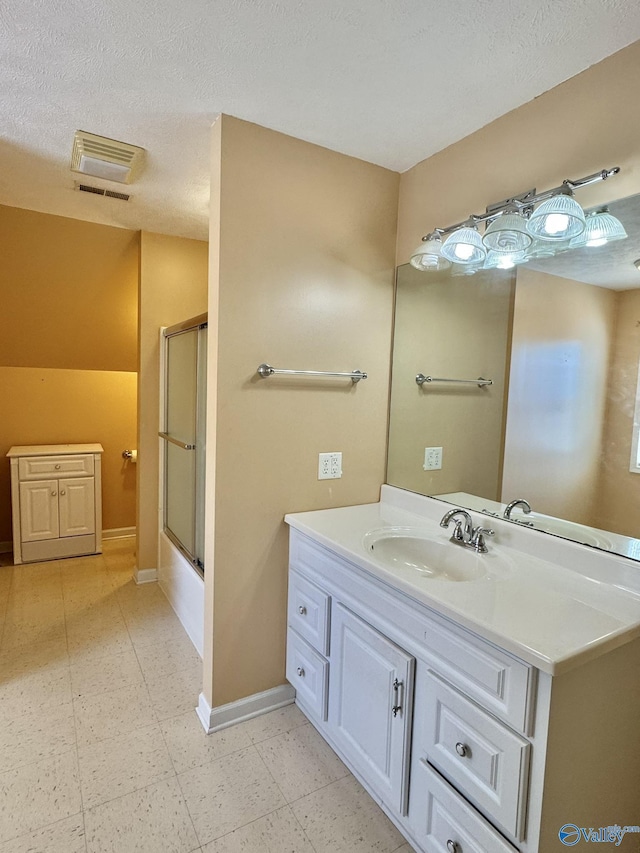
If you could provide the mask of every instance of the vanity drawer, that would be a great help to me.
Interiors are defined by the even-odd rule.
[[[286,677],[295,689],[302,704],[320,720],[324,722],[327,718],[328,672],[329,663],[290,628],[287,633],[287,644]]]
[[[92,476],[94,472],[94,456],[90,454],[76,455],[47,456],[39,457],[20,457],[18,462],[19,480],[33,480],[75,476]]]
[[[416,839],[427,853],[517,853],[516,849],[509,843],[435,771],[422,759],[413,770],[411,783],[410,820]]]
[[[325,656],[329,654],[329,630],[330,596],[292,569],[289,576],[288,613],[288,623],[318,651]]]
[[[426,702],[420,735],[420,753],[489,816],[515,837],[522,840],[526,807],[530,743],[505,726],[432,672],[425,675],[426,682]]]
[[[449,680],[484,707],[523,733],[529,734],[535,685],[536,672],[533,667],[460,628],[436,624],[442,620],[436,616],[431,622],[424,625],[424,639],[429,650],[433,655],[438,668]]]

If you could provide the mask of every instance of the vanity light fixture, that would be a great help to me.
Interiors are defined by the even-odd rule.
[[[532,213],[527,224],[528,231],[537,238],[546,241],[557,241],[575,238],[585,230],[585,215],[583,209],[570,195],[562,194],[541,203]]]
[[[413,253],[410,259],[410,263],[414,268],[424,271],[430,270],[435,271],[441,271],[450,267],[450,263],[442,254],[442,240],[439,233],[435,232],[426,236],[424,241],[416,249]]]
[[[506,212],[492,221],[486,228],[483,238],[484,245],[490,250],[511,255],[517,252],[522,252],[531,246],[533,239],[527,228],[528,222],[515,208],[512,212]]]
[[[442,253],[446,259],[454,263],[471,264],[479,263],[485,259],[487,251],[483,243],[482,238],[475,227],[462,227],[451,233],[444,243],[442,249]]]
[[[480,269],[497,268],[507,269],[531,259],[554,255],[569,248],[598,245],[627,236],[621,223],[604,209],[586,217],[582,208],[573,197],[574,191],[609,178],[620,172],[620,166],[600,171],[578,180],[567,179],[559,186],[539,193],[534,189],[489,206],[484,214],[472,214],[464,221],[445,228],[436,228],[423,238],[423,242],[411,256],[411,263],[416,269],[430,271],[446,269],[446,261],[454,264],[453,275],[472,274]],[[479,234],[479,226],[485,226],[484,235]]]

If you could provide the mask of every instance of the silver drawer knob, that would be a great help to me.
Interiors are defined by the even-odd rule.
[[[453,840],[449,839],[446,844],[447,849],[448,853],[461,853],[459,845]]]
[[[307,611],[306,607],[302,605],[298,607],[298,613],[303,616],[306,615]]]
[[[458,742],[455,746],[456,751],[459,756],[464,757],[468,756],[469,752],[468,746],[464,743]]]
[[[303,668],[302,667],[298,667],[297,670],[297,674],[299,677],[303,677],[305,676],[305,672]]]
[[[56,464],[55,467],[56,470],[59,470],[61,466],[59,465],[61,464]]]

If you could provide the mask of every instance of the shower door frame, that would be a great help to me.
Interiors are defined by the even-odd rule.
[[[196,439],[193,445],[186,445],[176,440],[167,433],[168,419],[168,373],[168,340],[175,336],[193,331],[198,332],[208,328],[208,315],[205,313],[181,322],[172,326],[160,328],[160,401],[159,421],[162,427],[159,433],[159,467],[160,477],[159,528],[187,560],[200,577],[204,577],[204,562],[196,554],[192,554],[167,525],[167,490],[168,486],[167,469],[167,455],[169,443],[182,445],[186,452],[195,452],[195,465],[193,535],[194,549],[198,551],[198,520],[202,528],[204,524],[204,445],[206,398],[206,384],[201,381],[202,374],[206,377],[206,359],[202,359],[199,335],[197,339],[196,350],[196,374],[195,429]],[[204,389],[203,400],[198,395],[198,389]]]

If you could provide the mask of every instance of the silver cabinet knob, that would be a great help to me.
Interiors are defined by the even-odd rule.
[[[448,853],[461,853],[461,849],[456,841],[449,839],[446,844],[447,849]]]
[[[455,746],[456,751],[459,756],[464,757],[468,756],[469,752],[469,749],[467,745],[461,742],[457,742]]]
[[[61,495],[65,495],[67,494],[64,489],[60,492]]]
[[[306,607],[302,605],[298,607],[298,613],[303,616],[306,615],[307,611]]]
[[[56,491],[52,491],[51,494],[52,497],[54,497],[58,494],[57,493]]]
[[[56,464],[55,467],[56,470],[59,470],[61,466],[59,465],[61,464]]]
[[[298,667],[297,670],[297,674],[299,677],[303,677],[305,676],[305,672],[303,668],[302,667]]]

